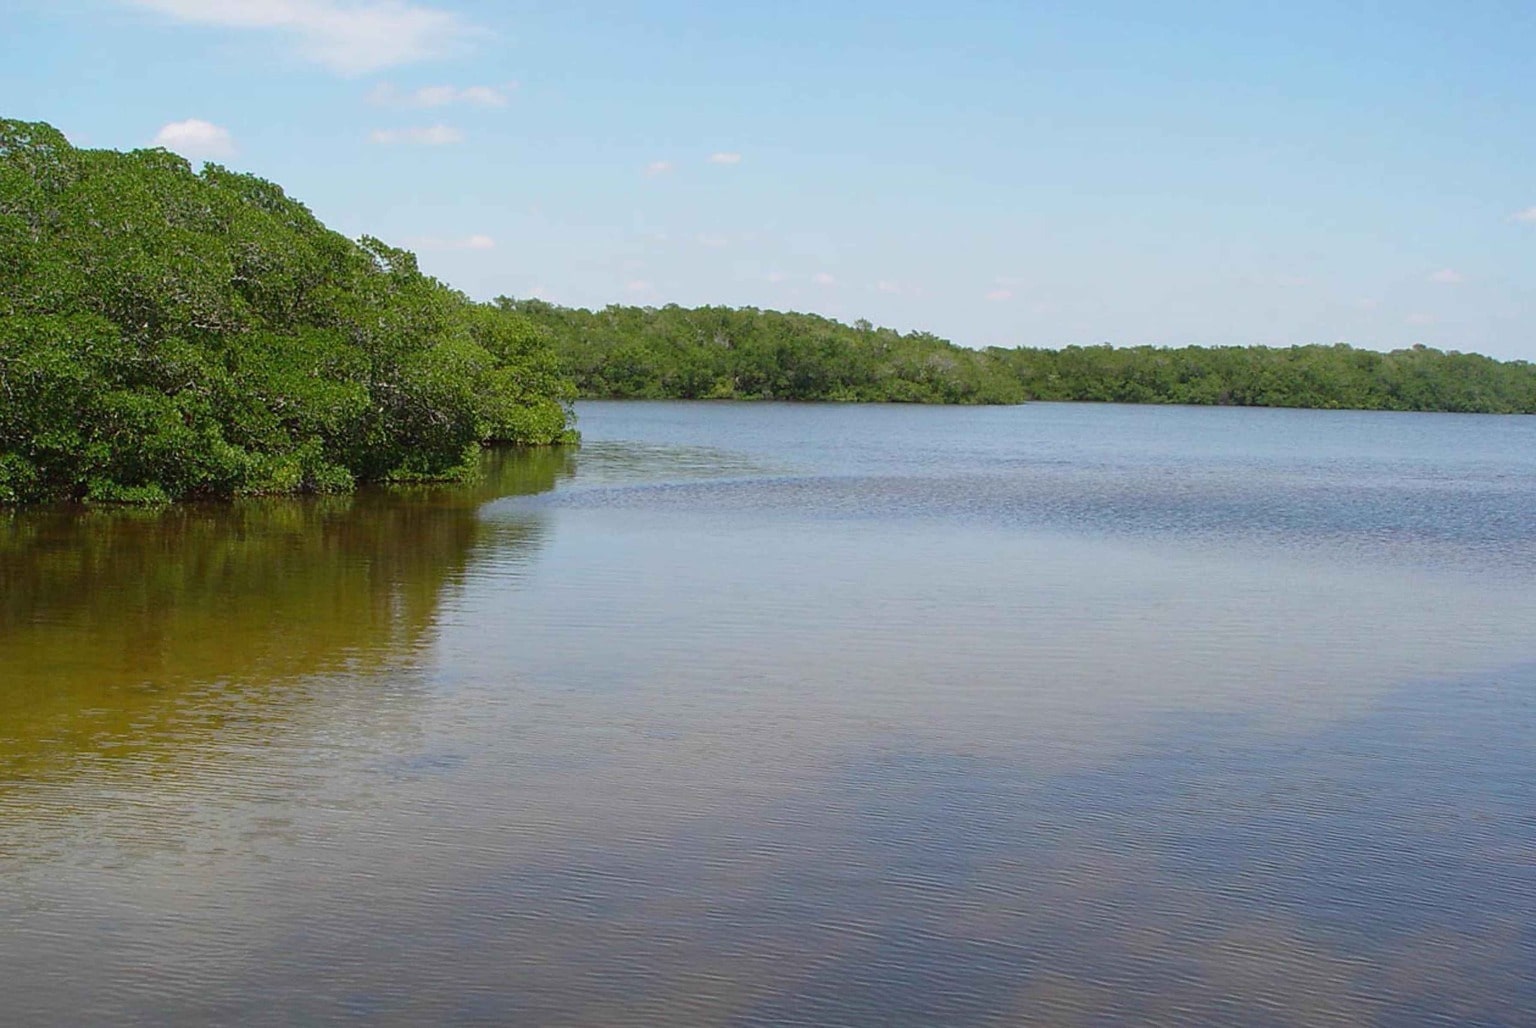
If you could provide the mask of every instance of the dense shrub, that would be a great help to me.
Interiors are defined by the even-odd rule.
[[[1502,362],[1477,354],[1442,351],[1420,346],[1383,353],[1337,344],[1275,348],[1258,346],[1159,348],[1069,347],[1059,350],[1025,349],[987,351],[1017,378],[1031,399],[1382,410],[1505,413],[1536,413],[1536,366],[1524,361]]]
[[[860,322],[851,326],[812,314],[718,307],[688,309],[676,306],[653,308],[611,306],[599,311],[561,308],[538,300],[499,299],[500,308],[526,316],[548,332],[584,396],[613,398],[750,399],[916,402],[921,403],[1016,403],[1025,398],[1020,383],[993,359],[926,333],[901,333]]]
[[[239,494],[345,490],[362,481],[460,476],[483,442],[551,443],[567,436],[571,389],[537,326],[509,311],[478,304],[419,272],[413,255],[368,237],[355,243],[327,229],[276,185],[211,164],[195,174],[186,161],[163,150],[118,152],[75,149],[50,125],[0,120],[0,503],[61,499],[140,501]]]
[[[970,350],[925,333],[901,333],[860,322],[851,326],[814,315],[753,309],[611,306],[599,311],[562,308],[540,300],[498,300],[501,309],[521,314],[548,332],[583,396],[613,398],[713,398],[974,403],[1013,403],[1029,400],[1054,400],[1505,413],[1536,413],[1536,365],[1417,346],[1385,354],[1346,346],[1084,347]]]

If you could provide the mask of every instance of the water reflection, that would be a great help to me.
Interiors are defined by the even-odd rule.
[[[498,451],[485,456],[482,475],[473,485],[370,492],[351,497],[244,501],[229,505],[154,510],[58,511],[13,514],[0,521],[0,782],[25,780],[90,759],[128,759],[155,748],[182,758],[197,736],[251,720],[278,725],[296,718],[294,682],[331,672],[362,674],[411,668],[446,591],[461,579],[472,552],[493,532],[493,547],[503,559],[516,559],[538,546],[541,528],[532,518],[481,522],[479,505],[494,497],[547,490],[570,471],[571,455],[563,450]]]
[[[1080,461],[1088,429],[1067,433],[1059,450],[998,440],[1036,413],[866,412],[655,405],[593,416],[579,456],[531,455],[493,469],[483,488],[56,524],[46,517],[15,522],[6,575],[7,775],[0,801],[0,1007],[17,1023],[982,1024],[1512,1024],[1536,1004],[1527,969],[1536,963],[1536,780],[1526,766],[1536,735],[1528,524],[1438,511],[1490,509],[1488,475],[1520,506],[1536,484],[1522,455],[1497,463],[1509,425],[1483,441],[1467,423],[1406,456],[1381,437],[1350,465],[1379,487],[1365,506],[1341,492],[1304,517],[1293,458],[1249,450],[1216,492],[1241,499],[1203,523],[1193,516],[1213,493],[1159,506],[1209,470],[1180,444],[1104,472]],[[1135,453],[1145,432],[1110,415],[1101,454]],[[1291,418],[1343,453],[1331,419]],[[1150,413],[1178,438],[1206,437],[1168,412]],[[933,436],[937,424],[978,417],[983,430]],[[1449,502],[1423,507],[1425,466]]]

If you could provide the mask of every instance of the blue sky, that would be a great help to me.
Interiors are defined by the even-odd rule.
[[[0,14],[0,115],[53,122],[79,145],[125,148],[161,144],[276,180],[336,229],[417,249],[424,268],[476,297],[539,295],[560,303],[750,304],[930,330],[968,345],[1351,343],[1385,350],[1414,343],[1536,360],[1536,5],[1528,2],[980,2],[601,2],[597,0],[6,0]]]

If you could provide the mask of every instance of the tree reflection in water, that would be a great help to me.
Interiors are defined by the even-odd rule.
[[[480,479],[473,484],[370,491],[343,497],[251,499],[225,505],[181,506],[152,510],[53,510],[12,514],[0,522],[0,783],[25,781],[88,760],[114,759],[154,752],[169,759],[230,719],[278,726],[306,716],[294,683],[331,672],[407,669],[427,639],[443,595],[464,573],[478,544],[493,532],[498,552],[530,552],[539,546],[541,527],[532,519],[479,520],[478,507],[495,498],[546,491],[570,471],[572,455],[558,448],[488,452]]]

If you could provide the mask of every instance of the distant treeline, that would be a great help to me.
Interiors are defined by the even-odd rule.
[[[1254,346],[1159,348],[1153,347],[1115,348],[1106,345],[1052,349],[987,350],[1022,386],[1030,399],[1376,410],[1496,413],[1536,413],[1536,365],[1523,361],[1501,362],[1478,354],[1447,352],[1421,346],[1384,353],[1339,344],[1277,348]]]
[[[564,308],[541,301],[501,299],[500,307],[517,311],[547,332],[582,396],[593,398],[712,398],[998,404],[1040,400],[1503,413],[1536,413],[1536,364],[1418,347],[1384,353],[1347,346],[1128,348],[1107,346],[969,350],[927,333],[900,333],[861,322],[849,325],[814,315],[754,309],[610,306],[598,311]]]
[[[955,345],[927,333],[901,333],[860,322],[850,326],[817,315],[722,307],[607,307],[600,311],[564,308],[541,301],[500,299],[498,304],[523,315],[546,331],[583,397],[597,398],[758,399],[979,404],[1021,403],[1027,396],[1016,375],[990,355]]]
[[[114,151],[77,149],[49,125],[0,119],[0,503],[66,500],[147,502],[258,493],[342,492],[361,482],[450,478],[469,474],[483,442],[550,443],[567,437],[571,389],[542,333],[526,320],[468,298],[419,272],[414,256],[366,236],[356,243],[328,229],[275,184],[209,164],[200,173],[166,150]]]

